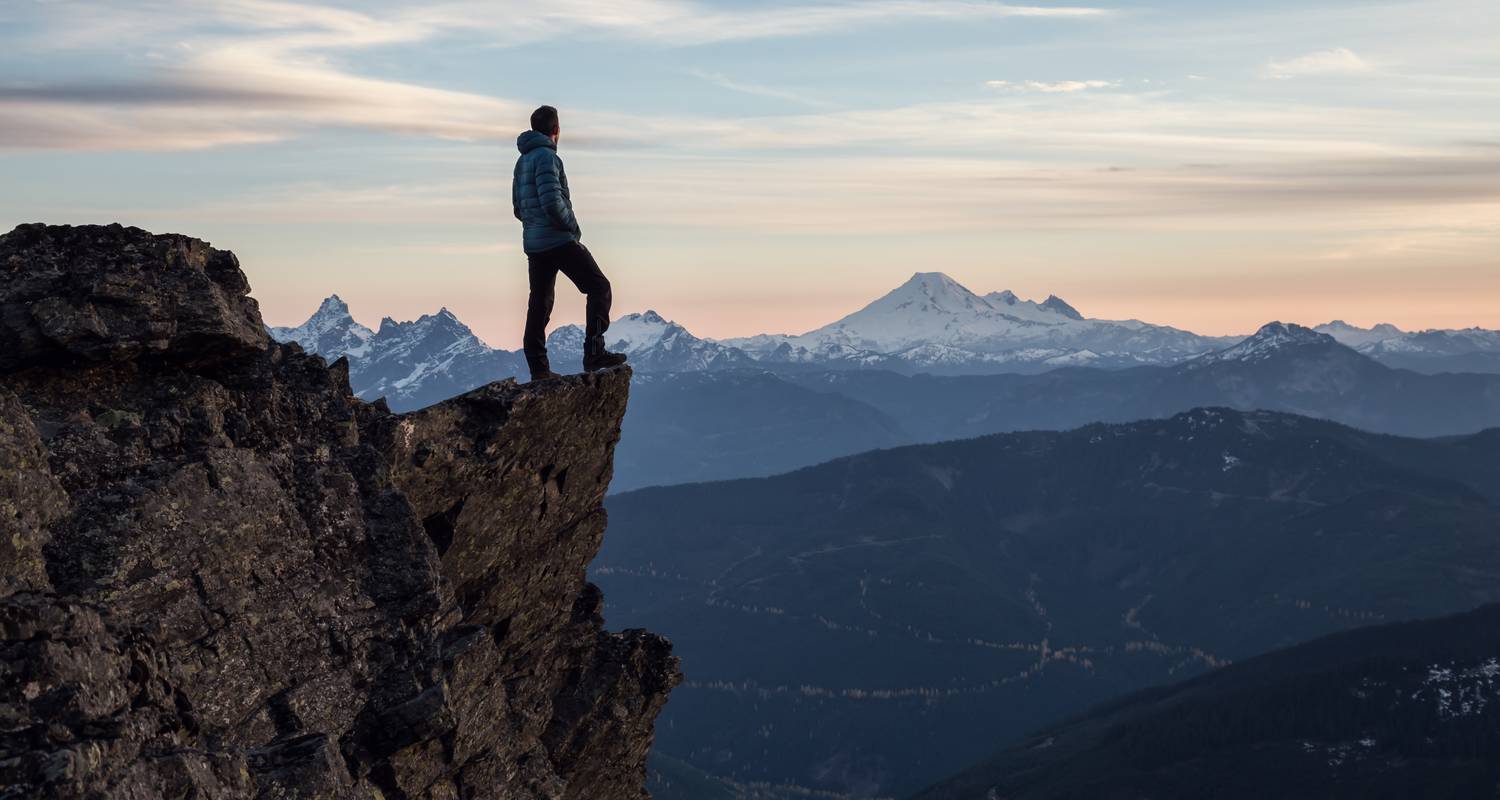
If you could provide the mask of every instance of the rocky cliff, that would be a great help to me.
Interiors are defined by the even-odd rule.
[[[235,256],[198,240],[125,228],[24,225],[0,238],[0,677],[0,797],[217,798],[644,798],[644,763],[657,713],[680,676],[668,642],[645,631],[604,632],[599,591],[584,576],[605,531],[604,497],[630,381],[628,369],[568,378],[539,388],[501,381],[416,413],[398,415],[350,395],[346,361],[333,363],[269,340]]]

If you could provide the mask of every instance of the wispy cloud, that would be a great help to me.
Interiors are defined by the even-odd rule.
[[[1071,80],[1048,82],[1034,80],[1015,82],[1004,80],[991,80],[986,82],[986,86],[992,88],[1019,91],[1050,93],[1071,93],[1095,89],[1112,88],[1120,86],[1119,82],[1104,80]]]
[[[502,0],[441,0],[423,3],[412,0],[365,4],[363,12],[326,4],[273,0],[154,0],[148,3],[122,4],[92,0],[53,0],[35,8],[63,22],[44,46],[86,48],[128,37],[155,38],[225,25],[268,32],[299,32],[305,45],[352,47],[418,41],[447,33],[469,34],[497,45],[515,45],[566,36],[612,37],[681,47],[749,39],[808,35],[912,20],[1043,19],[1101,19],[1117,15],[1113,9],[1092,6],[1016,5],[988,0],[880,0],[752,5],[738,9],[699,0],[614,0],[608,4],[585,0],[554,0],[544,3],[506,2]]]
[[[822,101],[807,97],[800,93],[760,84],[732,79],[722,73],[696,69],[688,70],[688,74],[730,91],[750,95],[777,99],[809,107],[825,107],[829,104]]]
[[[605,5],[578,0],[564,0],[517,9],[510,4],[497,8],[493,2],[449,2],[421,11],[419,17],[439,25],[470,28],[485,27],[497,42],[507,43],[551,37],[566,32],[614,36],[681,46],[761,38],[796,36],[847,30],[852,27],[895,23],[919,19],[942,20],[1033,18],[1094,19],[1109,17],[1116,12],[1104,7],[1016,5],[982,0],[866,0],[854,2],[760,5],[741,10],[686,0],[621,0]]]
[[[1108,10],[1087,7],[1027,6],[964,0],[897,0],[781,6],[732,11],[689,0],[624,0],[606,5],[570,0],[539,4],[482,2],[394,3],[364,12],[330,6],[269,0],[160,1],[139,8],[68,1],[35,8],[56,10],[39,21],[49,32],[26,38],[26,47],[91,48],[106,45],[143,50],[151,67],[133,77],[114,74],[65,82],[0,85],[0,148],[151,150],[197,149],[282,140],[320,129],[352,128],[469,141],[509,138],[526,109],[509,99],[358,74],[341,54],[456,35],[491,44],[516,44],[564,35],[624,37],[672,45],[695,45],[727,40],[802,35],[919,18],[940,19],[1107,16]],[[697,76],[732,91],[782,99],[813,107],[823,105],[797,94],[704,71]],[[597,128],[591,137],[602,142],[609,137]]]
[[[1341,48],[1317,51],[1283,61],[1271,61],[1263,68],[1262,73],[1265,77],[1280,79],[1315,76],[1345,76],[1369,74],[1375,71],[1375,66],[1348,48]]]

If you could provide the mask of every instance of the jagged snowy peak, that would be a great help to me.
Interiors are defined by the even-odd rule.
[[[1429,330],[1405,333],[1365,345],[1359,349],[1372,355],[1397,354],[1459,355],[1473,353],[1500,353],[1500,331],[1476,328],[1449,330]]]
[[[1394,354],[1423,354],[1447,356],[1474,353],[1500,352],[1500,332],[1476,327],[1461,329],[1432,329],[1408,332],[1388,323],[1382,323],[1368,329],[1350,325],[1339,319],[1319,326],[1314,330],[1328,334],[1344,344],[1371,355]]]
[[[461,321],[445,307],[434,314],[426,314],[413,321],[399,322],[389,317],[383,318],[374,338],[376,342],[397,342],[406,345],[436,338],[446,342],[462,342],[475,347],[491,349],[481,341],[466,324]]]
[[[301,325],[293,327],[268,327],[269,334],[278,341],[296,342],[306,351],[321,354],[331,361],[343,356],[356,357],[363,355],[374,332],[353,319],[345,302],[336,294],[326,298],[309,319]]]
[[[1500,373],[1500,332],[1474,327],[1463,329],[1432,329],[1408,332],[1389,324],[1381,324],[1365,329],[1337,320],[1318,326],[1316,330],[1330,334],[1342,343],[1387,365],[1427,373],[1456,372]]]
[[[1066,320],[1081,321],[1085,319],[1074,307],[1055,295],[1050,295],[1041,303],[1021,298],[1010,289],[985,295],[983,299],[990,303],[993,308],[1006,316],[1037,322],[1056,324],[1062,323]]]
[[[397,410],[418,407],[502,378],[527,374],[522,353],[491,348],[447,308],[408,322],[386,317],[374,332],[354,321],[345,302],[333,295],[302,327],[269,329],[272,336],[282,341],[295,341],[330,360],[347,355],[351,361],[351,387],[363,399],[386,397]],[[650,310],[643,313],[629,314],[613,322],[606,338],[610,348],[627,352],[637,370],[692,371],[755,365],[754,359],[737,348],[695,336],[682,326]],[[583,331],[576,325],[563,325],[554,330],[547,342],[553,368],[563,372],[578,370],[582,355]]]
[[[665,319],[652,309],[642,313],[628,314],[612,322],[606,337],[612,348],[630,354],[640,353],[652,347],[659,346],[690,345],[704,341],[690,334],[683,326]]]
[[[1084,317],[1076,309],[1065,301],[1055,295],[1049,295],[1047,299],[1041,304],[1041,307],[1053,311],[1071,319],[1083,321]]]
[[[413,321],[401,322],[386,317],[370,342],[369,351],[361,358],[351,360],[351,384],[357,396],[371,400],[384,396],[396,410],[420,407],[447,398],[492,381],[517,375],[524,371],[524,362],[517,354],[489,347],[449,310],[444,308],[435,314],[424,315]]]
[[[570,324],[558,327],[548,336],[546,342],[550,357],[555,359],[558,354],[581,354],[584,346],[584,331],[582,327]]]
[[[1303,326],[1276,321],[1264,325],[1253,335],[1226,349],[1205,355],[1194,361],[1193,365],[1229,362],[1254,362],[1263,361],[1285,352],[1302,348],[1335,346],[1346,350],[1332,336]]]
[[[496,351],[482,342],[464,323],[444,307],[436,314],[423,315],[413,322],[398,322],[388,317],[383,319],[379,329],[371,341],[370,350],[365,359],[366,366],[389,364],[410,364],[416,372],[392,382],[393,387],[410,385],[421,373],[438,368],[436,362],[451,365],[457,358],[486,356]]]
[[[489,347],[447,308],[405,323],[386,317],[375,332],[354,321],[346,304],[336,295],[327,299],[309,321],[295,328],[271,328],[271,335],[281,341],[296,341],[306,349],[332,360],[345,355],[350,359],[350,383],[355,395],[367,400],[385,397],[395,410],[407,410],[427,405],[489,382],[518,374],[525,366],[516,354]]]
[[[1334,320],[1317,326],[1313,330],[1330,335],[1344,345],[1358,349],[1387,340],[1403,336],[1405,332],[1390,323],[1381,323],[1367,329],[1348,324],[1342,320]]]

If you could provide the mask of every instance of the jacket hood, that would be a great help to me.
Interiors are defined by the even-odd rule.
[[[550,137],[535,130],[526,130],[517,137],[517,147],[521,154],[525,154],[540,147],[556,148],[555,144]]]

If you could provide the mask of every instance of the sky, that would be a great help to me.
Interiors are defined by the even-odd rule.
[[[1212,334],[1247,333],[1266,321],[1394,323],[1406,328],[1500,326],[1500,12],[1495,0],[1190,2],[1010,4],[972,0],[871,0],[801,3],[682,0],[301,3],[272,0],[6,0],[0,10],[0,229],[24,222],[127,224],[196,236],[237,253],[270,324],[298,324],[334,292],[368,325],[449,308],[493,346],[517,347],[525,303],[525,259],[508,199],[516,136],[541,102],[561,108],[563,156],[586,243],[614,283],[616,313],[653,309],[706,337],[802,332],[849,313],[920,271],[944,271],[980,294],[1005,288],[1037,300],[1056,293],[1093,318],[1137,318]],[[556,322],[578,321],[583,299],[561,285]]]

